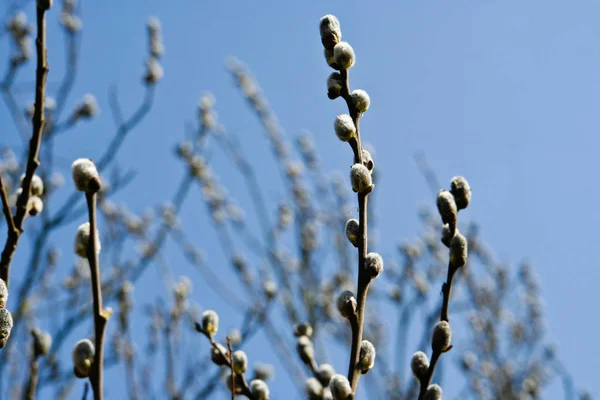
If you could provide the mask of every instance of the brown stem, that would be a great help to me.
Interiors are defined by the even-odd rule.
[[[89,378],[92,387],[94,392],[94,400],[103,400],[103,349],[105,329],[108,320],[108,316],[103,310],[97,243],[96,200],[96,193],[86,193],[86,197],[88,208],[90,227],[90,234],[87,255],[90,268],[94,310],[95,348],[96,352],[94,361]]]
[[[8,235],[19,233],[15,225],[10,207],[8,198],[2,178],[2,172],[0,169],[0,195],[2,203],[3,210],[7,223]]]
[[[441,312],[440,321],[444,321],[449,322],[449,318],[448,313],[450,299],[452,287],[453,278],[457,270],[457,268],[450,263],[448,267],[448,271],[447,280],[442,287],[443,301]]]
[[[430,364],[427,373],[420,381],[420,390],[418,400],[423,400],[430,384],[438,360],[442,353],[434,351],[432,354]]]
[[[38,5],[36,14],[37,20],[37,36],[36,40],[37,62],[36,77],[35,100],[35,105],[33,117],[33,131],[29,146],[28,160],[25,174],[22,184],[22,194],[17,198],[16,213],[14,220],[14,225],[15,229],[10,229],[0,260],[0,276],[9,286],[9,271],[12,258],[17,247],[18,241],[22,231],[22,226],[27,214],[27,205],[30,195],[31,184],[33,176],[39,164],[38,155],[45,121],[44,116],[44,106],[46,79],[49,68],[47,64],[46,51],[46,29],[45,12],[48,10],[38,0]]]
[[[231,383],[232,387],[231,392],[231,400],[235,400],[235,372],[233,367],[233,363],[231,361],[230,365],[231,377]],[[233,352],[231,344],[231,340],[230,337],[226,337],[228,349],[231,359],[232,359]]]
[[[39,380],[39,369],[38,356],[34,351],[32,354],[29,366],[29,375],[23,397],[24,400],[35,400],[35,395]]]

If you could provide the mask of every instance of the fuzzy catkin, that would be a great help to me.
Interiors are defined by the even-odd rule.
[[[429,386],[425,395],[425,400],[442,400],[442,390],[440,386],[436,384],[434,384]]]
[[[342,75],[338,72],[334,72],[329,75],[327,81],[328,97],[332,100],[340,96],[343,82],[342,81]]]
[[[357,247],[359,230],[359,221],[355,219],[349,219],[346,224],[345,229],[346,236],[350,242],[355,247]]]
[[[0,279],[0,309],[6,308],[5,307],[8,299],[8,295],[9,295],[8,289],[4,280]]]
[[[436,202],[438,209],[440,215],[444,224],[449,224],[455,227],[457,216],[457,206],[453,195],[449,191],[445,190],[442,190],[438,193]]]
[[[11,313],[5,308],[1,308],[0,311],[0,349],[4,347],[10,336],[13,325],[13,321]]]
[[[78,228],[75,239],[74,250],[76,254],[83,258],[87,258],[87,251],[89,243],[90,235],[90,226],[89,221],[85,223],[80,225]],[[98,232],[96,232],[96,247],[97,253],[100,253],[101,245]]]
[[[411,369],[414,376],[418,379],[422,379],[426,374],[430,365],[428,357],[425,353],[421,351],[417,351],[417,352],[413,354],[411,361]]]
[[[75,373],[77,377],[82,378],[88,377],[90,372],[91,367],[94,362],[95,350],[95,346],[90,340],[86,338],[79,341],[74,345],[72,352],[72,357],[74,368]]]
[[[258,379],[255,379],[250,382],[250,388],[251,392],[255,397],[256,400],[269,400],[270,394],[269,388],[267,384],[263,381]]]
[[[334,129],[337,136],[340,140],[346,142],[350,140],[355,134],[356,129],[353,121],[350,115],[346,114],[342,114],[337,116],[334,122]]]
[[[361,113],[365,112],[369,109],[370,103],[370,97],[366,91],[359,89],[352,91],[351,96],[354,105],[357,111],[361,112]]]
[[[450,243],[450,263],[455,267],[462,267],[466,264],[468,256],[468,244],[466,238],[457,230],[455,234]]]
[[[332,377],[330,382],[329,387],[333,396],[334,400],[345,400],[352,392],[350,384],[347,378],[341,374],[337,374]]]
[[[364,267],[368,275],[373,279],[379,276],[383,270],[383,258],[378,253],[372,252],[366,255],[364,262]]]
[[[351,168],[350,175],[352,188],[354,192],[360,193],[364,193],[368,191],[372,188],[372,178],[368,168],[361,164],[354,164]]]
[[[298,354],[300,358],[305,364],[310,365],[314,357],[314,348],[311,339],[306,336],[300,336],[297,341],[296,349]]]
[[[461,176],[455,176],[451,182],[451,189],[450,191],[454,197],[458,210],[467,208],[471,198],[471,189],[469,184],[465,178]]]
[[[245,352],[241,350],[238,350],[233,353],[232,358],[233,370],[238,374],[242,374],[246,371],[247,367],[247,363],[248,361],[247,356]]]
[[[353,49],[351,45],[346,42],[339,42],[333,49],[333,55],[335,64],[342,69],[347,69],[351,68],[354,64],[355,60],[355,54]]]
[[[96,191],[99,189],[100,177],[95,165],[91,159],[81,158],[74,161],[72,165],[72,176],[77,190],[84,192],[92,191]]]
[[[321,400],[323,393],[323,387],[317,378],[312,377],[306,380],[305,390],[309,400]]]
[[[358,365],[360,369],[362,374],[366,374],[374,365],[375,362],[376,352],[375,348],[371,342],[367,340],[362,340],[360,348],[359,363]]]
[[[433,331],[432,340],[432,351],[440,353],[446,351],[450,347],[451,339],[451,327],[447,321],[439,321],[435,326]]]
[[[338,310],[343,318],[348,318],[356,313],[357,305],[357,301],[353,292],[346,290],[341,293],[338,297],[337,302]]]
[[[202,329],[207,332],[211,336],[217,333],[219,326],[219,316],[215,311],[211,310],[205,310],[202,315]]]
[[[320,19],[320,33],[323,46],[327,49],[331,49],[340,42],[342,34],[340,24],[338,19],[333,15],[326,15]]]

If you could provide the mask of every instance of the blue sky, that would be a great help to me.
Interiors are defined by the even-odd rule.
[[[369,91],[372,103],[361,124],[364,136],[376,148],[376,163],[383,173],[377,192],[381,252],[392,252],[395,244],[418,233],[417,211],[421,205],[434,203],[414,161],[413,154],[423,150],[442,183],[457,175],[466,175],[473,188],[473,202],[465,214],[480,223],[482,233],[499,259],[513,264],[525,258],[533,260],[541,281],[550,335],[577,384],[599,395],[600,353],[594,345],[600,325],[594,313],[600,271],[596,258],[599,186],[595,181],[599,166],[600,94],[600,3],[594,1],[518,0],[431,2],[417,1],[345,2],[214,2],[193,0],[113,1],[83,3],[82,57],[71,103],[87,92],[95,93],[103,115],[90,123],[84,123],[56,143],[68,174],[69,159],[97,155],[114,132],[108,104],[108,88],[116,84],[126,114],[135,108],[143,93],[140,82],[146,50],[146,19],[154,14],[160,18],[166,51],[163,61],[165,76],[158,86],[154,110],[132,134],[118,158],[120,165],[136,167],[137,178],[119,200],[127,200],[130,209],[139,211],[172,194],[182,168],[170,149],[183,137],[186,122],[194,122],[198,98],[206,89],[215,93],[220,122],[239,137],[249,153],[259,154],[257,168],[271,168],[270,154],[256,120],[248,110],[223,65],[228,56],[239,57],[256,76],[287,134],[294,135],[303,129],[312,132],[327,170],[343,170],[348,165],[348,149],[341,146],[331,129],[333,118],[344,110],[342,102],[332,102],[326,98],[325,80],[330,71],[324,61],[318,33],[318,19],[329,12],[340,18],[344,38],[353,45],[358,58],[351,72],[351,85]],[[64,71],[62,37],[57,25],[58,6],[49,15],[49,87],[60,80]],[[206,308],[214,307],[199,277],[182,265],[173,271],[174,276],[187,274],[195,281],[194,299]],[[200,224],[198,241],[216,263],[224,259],[210,237],[210,228]],[[202,211],[190,206],[184,215],[189,231],[195,227]],[[19,143],[10,126],[0,135],[0,143]],[[156,277],[152,272],[138,285],[138,293],[147,292]],[[224,321],[231,313],[230,328],[239,322],[240,314],[222,309]],[[240,182],[224,163],[222,181]],[[258,337],[252,356],[261,357],[266,342]],[[31,66],[20,74],[20,82],[29,82]],[[0,121],[10,121],[5,107],[0,107]],[[0,43],[0,54],[7,54],[6,36]],[[182,260],[175,252],[168,255],[176,266]],[[141,294],[135,300],[140,304],[153,298]],[[547,399],[561,398],[559,393],[549,393]],[[274,187],[270,200],[279,200]]]

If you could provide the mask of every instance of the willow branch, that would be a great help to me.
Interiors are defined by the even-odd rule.
[[[29,146],[28,160],[25,174],[22,184],[22,194],[17,198],[16,213],[14,220],[15,229],[10,230],[0,259],[0,278],[4,280],[8,287],[9,279],[10,265],[22,231],[22,226],[27,214],[27,204],[29,199],[32,179],[35,172],[39,165],[38,155],[45,121],[44,116],[44,106],[46,79],[49,68],[47,64],[46,51],[46,28],[45,13],[49,7],[49,2],[45,1],[38,1],[36,9],[37,27],[36,49],[37,53],[36,85],[35,92],[35,105],[33,117],[33,131]]]

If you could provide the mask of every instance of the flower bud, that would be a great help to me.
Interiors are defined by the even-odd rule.
[[[317,378],[312,377],[308,379],[307,378],[305,389],[309,400],[320,400],[322,399],[323,391],[323,387],[319,381],[318,382]]]
[[[466,238],[457,230],[454,236],[451,241],[450,246],[450,262],[452,266],[457,267],[462,267],[466,264],[468,255],[468,246]]]
[[[429,361],[428,357],[425,353],[421,351],[417,351],[412,357],[411,362],[411,369],[415,377],[420,380],[426,375],[429,368]]]
[[[269,400],[270,393],[268,385],[264,381],[257,379],[250,381],[250,390],[256,400]]]
[[[457,212],[457,206],[455,202],[454,198],[450,192],[446,190],[441,190],[438,194],[436,203],[441,217],[444,224],[449,224],[452,226],[456,226]]]
[[[238,350],[233,353],[232,359],[233,367],[234,371],[238,374],[242,374],[246,371],[247,367],[247,363],[248,361],[247,356],[245,352],[241,350]]]
[[[354,136],[355,132],[355,126],[353,121],[350,115],[346,114],[342,114],[337,116],[334,125],[334,129],[337,136],[340,140],[346,142],[350,140]]]
[[[323,390],[323,394],[321,400],[334,400],[330,389],[328,388],[330,387],[325,387]]]
[[[218,366],[223,366],[227,364],[227,360],[225,357],[228,353],[228,352],[227,348],[223,345],[219,343],[217,343],[212,347],[211,352],[211,361]]]
[[[39,214],[43,211],[44,203],[42,199],[37,196],[33,196],[28,199],[27,208],[29,215],[34,216]]]
[[[87,93],[89,94],[85,94],[80,104],[77,105],[74,112],[74,118],[80,118],[78,117],[87,118],[91,118],[99,113],[99,108],[96,99],[94,95]]]
[[[94,361],[95,351],[95,347],[93,343],[88,339],[82,339],[75,344],[72,351],[72,358],[74,367],[74,371],[75,375],[79,378],[85,378],[89,376],[90,370]]]
[[[364,262],[365,269],[368,275],[373,279],[379,276],[379,275],[383,270],[383,259],[378,253],[372,252],[366,255]]]
[[[3,279],[0,278],[0,309],[4,309],[6,305],[9,293],[6,284]]]
[[[336,64],[334,56],[334,50],[325,48],[324,50],[324,54],[327,64],[332,68],[336,70],[341,70],[340,66]]]
[[[354,105],[357,111],[362,113],[367,111],[370,105],[370,98],[367,92],[363,90],[358,89],[351,92],[351,97]]]
[[[337,306],[340,313],[343,318],[348,318],[355,314],[357,309],[357,301],[355,297],[353,292],[346,290],[341,293],[338,297],[337,302]]]
[[[349,382],[347,378],[341,374],[337,374],[332,377],[330,382],[329,387],[333,396],[334,400],[346,400],[348,396],[352,395],[352,390]]]
[[[355,247],[357,247],[359,230],[359,221],[355,219],[349,219],[346,224],[345,228],[345,232],[348,239]]]
[[[44,183],[42,179],[37,175],[33,175],[31,181],[31,195],[34,196],[40,196],[43,194],[44,190]],[[22,186],[23,179],[24,181],[25,174],[23,174],[20,180]]]
[[[328,386],[331,379],[335,374],[335,369],[329,364],[321,364],[316,374],[317,378],[321,384],[325,387]]]
[[[436,384],[434,384],[429,386],[425,395],[425,400],[442,400],[442,390],[440,386]]]
[[[95,165],[91,159],[81,158],[74,161],[72,165],[72,176],[77,190],[85,192],[95,193],[100,190],[101,182],[98,172]]]
[[[311,339],[306,336],[302,336],[298,338],[297,343],[296,349],[298,354],[300,358],[305,364],[310,365],[314,357],[314,348]]]
[[[276,296],[278,291],[278,287],[276,283],[274,281],[268,280],[264,282],[263,286],[263,290],[267,299],[271,300]]]
[[[376,351],[373,345],[370,341],[364,340],[361,343],[359,359],[358,366],[362,374],[366,374],[374,365],[376,355]]]
[[[470,186],[465,178],[461,176],[457,176],[452,179],[451,184],[451,189],[450,191],[454,197],[458,210],[467,208],[471,198],[471,190]]]
[[[79,226],[76,234],[75,241],[74,250],[76,254],[83,258],[87,258],[87,252],[90,236],[90,226],[89,221]],[[101,250],[101,246],[98,232],[96,232],[96,248],[98,254]]]
[[[49,351],[52,344],[52,338],[48,332],[45,332],[38,329],[33,329],[31,332],[33,340],[34,353],[36,357],[40,356],[47,355]]]
[[[335,64],[339,66],[342,69],[348,69],[352,67],[355,61],[355,54],[353,48],[346,42],[341,42],[336,44],[333,50],[334,60]]]
[[[352,188],[354,192],[361,193],[369,193],[372,189],[372,178],[368,168],[361,164],[354,164],[351,168],[350,176]]]
[[[243,390],[244,382],[243,377],[239,375],[236,374],[234,380],[235,378],[235,389],[234,393],[237,394],[241,394]],[[228,374],[226,378],[226,383],[229,390],[232,391],[232,375]]]
[[[374,162],[372,157],[369,151],[363,148],[362,151],[362,163],[372,174],[374,166]]]
[[[303,323],[296,324],[294,327],[294,335],[297,337],[305,336],[309,338],[312,337],[313,332],[313,328],[310,324],[306,322],[301,322]]]
[[[202,329],[206,332],[211,336],[217,333],[219,326],[219,316],[215,311],[211,310],[205,310],[202,315]]]
[[[432,350],[435,352],[444,352],[448,350],[450,346],[451,338],[451,327],[447,321],[440,321],[435,325],[432,337]]]
[[[339,20],[333,15],[326,15],[320,19],[320,30],[321,40],[324,47],[328,49],[332,49],[335,45],[339,43],[342,35]]]
[[[5,308],[1,308],[0,311],[0,349],[5,346],[10,336],[13,325],[13,320],[10,312]]]
[[[327,84],[328,96],[332,100],[340,96],[343,83],[341,74],[338,72],[334,72],[329,75],[327,80]]]
[[[456,232],[455,226],[453,230],[452,231],[449,224],[444,224],[442,230],[442,243],[448,247],[450,247],[451,243],[453,237]]]
[[[274,369],[273,365],[270,364],[256,363],[254,367],[254,378],[257,379],[265,381],[270,379],[273,377],[274,373]]]

